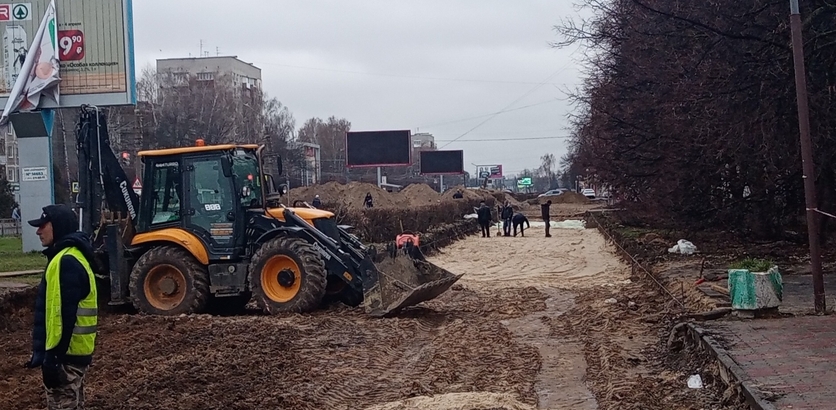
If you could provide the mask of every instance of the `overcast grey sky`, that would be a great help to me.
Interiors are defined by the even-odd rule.
[[[204,51],[236,56],[261,68],[264,90],[290,108],[299,127],[307,118],[337,116],[351,121],[353,130],[403,129],[433,133],[441,149],[464,149],[467,170],[474,172],[473,164],[502,164],[507,175],[538,166],[541,154],[552,153],[559,158],[565,153],[565,137],[568,133],[567,115],[571,109],[564,90],[575,88],[581,81],[579,60],[581,53],[576,49],[553,49],[548,43],[558,40],[553,28],[563,18],[578,16],[572,0],[299,0],[295,1],[259,0],[220,1],[212,0],[139,0],[133,2],[137,71],[154,64],[156,59],[199,55],[201,39]]]

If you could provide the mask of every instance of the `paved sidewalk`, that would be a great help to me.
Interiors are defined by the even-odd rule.
[[[800,316],[777,319],[766,319],[705,323],[701,325],[713,339],[726,349],[729,356],[739,367],[743,374],[737,376],[744,382],[748,382],[763,401],[777,409],[836,409],[836,316]]]

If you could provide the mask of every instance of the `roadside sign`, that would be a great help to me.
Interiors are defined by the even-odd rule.
[[[49,175],[46,167],[27,167],[22,169],[21,180],[25,182],[38,181],[44,181],[48,180]]]
[[[78,193],[80,192],[79,183],[80,182],[74,181],[71,184],[71,188],[72,193]]]
[[[11,188],[11,190],[15,192],[20,191],[20,184],[16,182],[13,182],[9,184]]]
[[[136,178],[134,182],[132,187],[134,191],[137,195],[141,195],[142,185],[139,179],[140,178]]]

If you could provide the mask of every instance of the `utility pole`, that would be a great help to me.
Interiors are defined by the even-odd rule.
[[[818,213],[815,188],[815,174],[810,133],[809,113],[802,34],[802,25],[798,0],[790,0],[791,15],[790,19],[796,90],[799,121],[799,125],[806,207],[807,225],[814,293],[815,312],[823,315],[826,311],[826,302],[821,260],[818,226]]]

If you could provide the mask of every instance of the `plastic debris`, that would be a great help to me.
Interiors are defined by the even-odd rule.
[[[603,301],[607,304],[613,304],[617,303],[617,299],[614,298],[610,298]]]
[[[697,375],[691,375],[688,380],[687,383],[688,387],[694,389],[699,389],[703,388],[703,384],[700,374],[695,374]]]
[[[585,230],[585,221],[581,220],[563,220],[565,221],[551,223],[552,227],[560,229],[566,229]]]
[[[695,245],[689,241],[682,239],[680,239],[677,244],[672,247],[667,251],[670,253],[678,253],[686,255],[691,255],[698,251]]]

